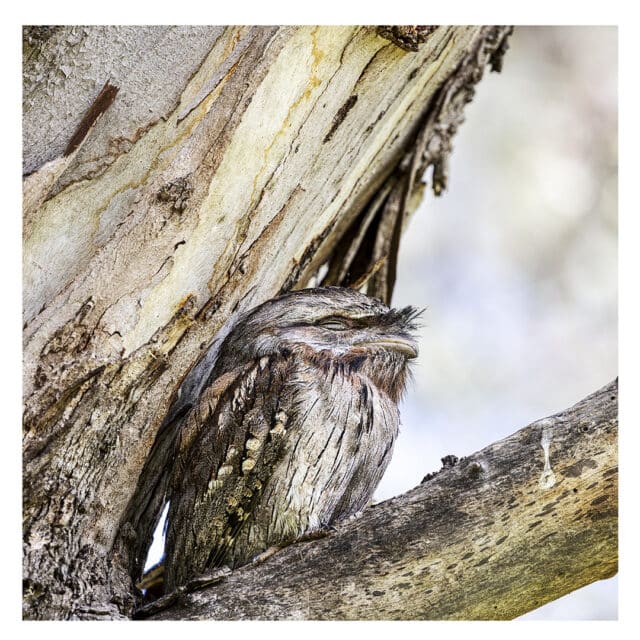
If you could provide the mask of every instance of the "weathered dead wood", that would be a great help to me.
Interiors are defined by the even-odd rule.
[[[593,581],[610,577],[617,572],[617,405],[618,385],[616,380],[565,411],[538,421],[445,469],[406,494],[368,508],[360,519],[337,526],[337,531],[320,540],[291,545],[262,564],[240,568],[204,590],[183,594],[170,606],[151,617],[157,619],[511,619]]]
[[[365,246],[377,246],[374,264],[363,262],[355,280],[371,277],[378,296],[389,296],[400,228],[418,193],[409,168],[432,162],[436,186],[464,104],[487,63],[494,66],[510,31],[507,27],[439,27],[413,52],[406,52],[366,27],[60,27],[44,32],[31,30],[25,61],[25,205],[24,238],[24,616],[31,618],[112,618],[129,616],[135,595],[127,568],[138,531],[124,518],[149,451],[179,385],[231,316],[283,291],[305,285],[331,257],[369,202],[379,207],[368,224]],[[120,88],[114,101],[69,157],[63,153],[106,81]],[[396,183],[400,186],[378,205],[377,193]]]

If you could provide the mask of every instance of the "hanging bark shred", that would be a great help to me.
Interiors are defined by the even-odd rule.
[[[432,100],[425,116],[419,125],[402,159],[338,243],[328,262],[328,270],[322,281],[323,285],[353,286],[367,280],[367,294],[390,304],[395,284],[397,260],[401,233],[415,206],[410,206],[412,201],[419,202],[416,184],[429,167],[433,167],[432,190],[437,197],[446,189],[448,175],[448,157],[452,150],[452,139],[464,119],[464,106],[473,99],[476,84],[481,80],[486,64],[494,71],[499,71],[513,28],[488,28],[487,35],[460,64],[456,73],[446,80]],[[424,43],[434,27],[395,27],[385,37],[404,33]],[[375,277],[366,277],[382,259],[384,264],[375,268]]]

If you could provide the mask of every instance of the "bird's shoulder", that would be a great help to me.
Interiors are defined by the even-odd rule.
[[[169,551],[179,558],[178,565],[170,568],[170,583],[184,579],[185,564],[192,564],[199,571],[220,564],[264,489],[285,448],[288,417],[282,406],[288,406],[287,381],[291,374],[292,363],[289,357],[275,355],[257,359],[218,378],[202,392],[199,400],[186,418],[172,480],[168,538]],[[197,540],[194,531],[194,522],[207,525],[199,526]]]
[[[197,486],[210,488],[220,486],[227,477],[238,477],[249,471],[259,461],[264,462],[282,436],[288,419],[287,408],[291,401],[287,382],[295,366],[291,357],[279,353],[255,359],[222,374],[203,390],[198,400],[186,418],[181,432],[178,450],[178,476],[196,474],[187,481]]]

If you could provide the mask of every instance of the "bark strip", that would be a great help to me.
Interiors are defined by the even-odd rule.
[[[89,109],[83,118],[65,150],[63,156],[69,156],[78,148],[94,125],[100,116],[104,114],[114,101],[119,90],[119,88],[106,82],[102,89]]]

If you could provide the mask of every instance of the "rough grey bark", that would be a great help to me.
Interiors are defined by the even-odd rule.
[[[172,595],[140,615],[156,619],[416,619],[431,620],[511,619],[596,580],[610,577],[617,572],[617,379],[565,411],[534,423],[443,470],[406,494],[368,508],[359,520],[345,523],[324,539],[291,545],[261,564],[244,566],[201,590]]]
[[[24,616],[28,618],[114,618],[131,616],[136,595],[128,569],[137,542],[127,511],[149,451],[180,384],[232,316],[286,290],[303,287],[328,264],[327,284],[368,284],[368,292],[388,300],[392,292],[401,228],[421,195],[420,175],[429,166],[434,166],[433,189],[443,189],[451,139],[486,65],[498,68],[510,29],[503,27],[441,27],[421,33],[416,51],[406,51],[366,27],[56,27],[25,30],[24,93],[24,367],[23,523]]]

